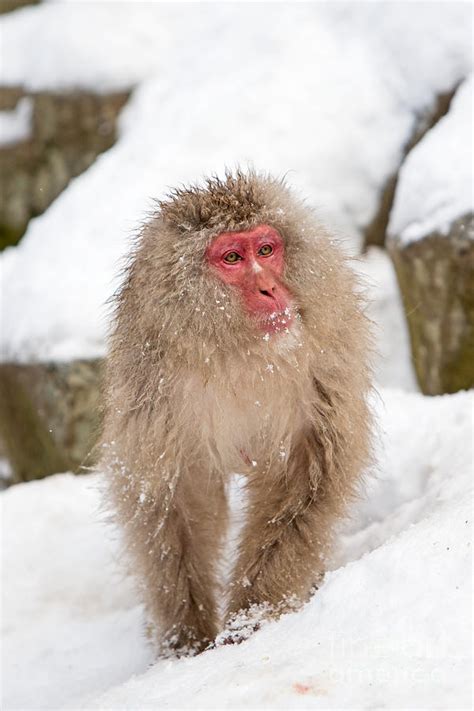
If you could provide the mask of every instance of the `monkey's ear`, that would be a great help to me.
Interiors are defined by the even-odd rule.
[[[179,187],[169,192],[165,199],[155,201],[157,208],[157,212],[166,224],[183,232],[189,232],[194,230],[203,223],[203,217],[200,206],[198,197],[193,193],[194,188]]]

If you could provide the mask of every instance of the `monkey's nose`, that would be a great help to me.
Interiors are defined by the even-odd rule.
[[[265,296],[272,299],[275,299],[275,286],[272,286],[272,287],[264,289],[259,289],[260,293]]]

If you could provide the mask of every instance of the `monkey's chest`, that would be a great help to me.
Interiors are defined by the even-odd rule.
[[[230,471],[241,471],[262,466],[275,458],[282,459],[296,430],[302,426],[302,416],[299,399],[294,390],[282,379],[259,384],[246,384],[244,379],[239,389],[226,387],[221,384],[200,386],[195,383],[193,389],[193,398],[194,422],[201,442],[216,461],[216,465]]]

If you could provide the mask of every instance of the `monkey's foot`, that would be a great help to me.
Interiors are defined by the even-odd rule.
[[[272,617],[273,607],[268,603],[261,603],[259,604],[253,604],[246,609],[242,609],[228,617],[224,630],[215,638],[215,645],[219,646],[231,644],[239,644],[247,639]]]
[[[216,638],[215,642],[210,648],[233,644],[239,644],[247,639],[260,628],[260,623],[256,623],[253,625],[248,625],[242,628],[229,630],[228,628],[224,629]]]
[[[175,624],[172,628],[157,638],[159,653],[160,657],[168,658],[188,656],[194,656],[208,649],[217,634],[217,630],[210,628],[206,630],[188,626]]]
[[[195,656],[209,648],[212,640],[205,638],[197,640],[176,635],[161,640],[159,643],[159,656],[166,659]]]

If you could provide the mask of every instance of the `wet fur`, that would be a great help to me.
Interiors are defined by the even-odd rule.
[[[226,484],[229,471],[247,474],[248,516],[229,590],[225,621],[253,605],[265,604],[275,615],[307,599],[315,582],[322,576],[332,542],[334,525],[355,493],[370,455],[370,414],[368,409],[370,336],[360,289],[343,253],[305,205],[296,199],[282,182],[259,174],[238,172],[221,180],[213,177],[204,186],[179,189],[161,204],[142,230],[130,260],[122,288],[118,295],[106,377],[106,407],[102,464],[107,474],[109,499],[123,528],[134,568],[140,579],[148,612],[159,632],[162,647],[198,652],[211,643],[221,628],[216,601],[218,595],[217,564],[227,522]],[[278,230],[285,243],[285,283],[292,293],[301,316],[292,334],[264,339],[242,308],[236,293],[217,279],[204,259],[206,248],[221,231],[244,230],[265,222]]]

